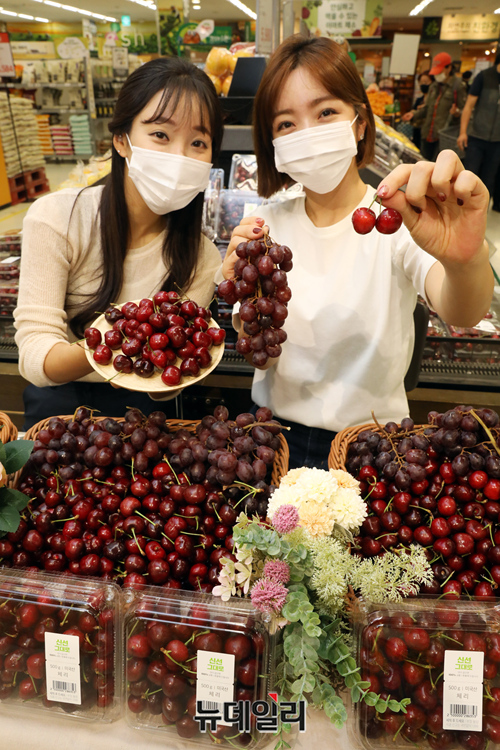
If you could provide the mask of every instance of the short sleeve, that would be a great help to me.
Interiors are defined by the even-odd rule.
[[[481,71],[474,79],[469,89],[469,95],[476,97],[479,97],[482,91],[483,85],[483,76]]]

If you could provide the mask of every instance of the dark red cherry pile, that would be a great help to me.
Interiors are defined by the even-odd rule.
[[[232,528],[241,510],[265,518],[271,487],[269,483],[276,452],[280,447],[281,427],[268,409],[259,409],[255,414],[240,414],[232,421],[225,406],[220,406],[189,429],[170,428],[164,413],[156,411],[146,417],[136,409],[129,410],[122,421],[107,418],[95,420],[87,408],[79,408],[71,421],[55,417],[37,434],[33,451],[18,488],[31,498],[18,529],[0,540],[0,558],[4,566],[20,567],[33,566],[53,572],[67,571],[82,576],[98,576],[130,586],[148,583],[209,592],[217,582],[221,556],[232,557]]]
[[[210,310],[198,306],[192,299],[182,299],[176,291],[160,291],[151,299],[142,299],[139,303],[127,302],[120,307],[112,306],[103,314],[111,329],[104,333],[104,342],[100,329],[91,326],[83,332],[89,348],[94,351],[93,358],[99,365],[112,365],[117,372],[126,374],[133,373],[143,378],[149,378],[156,373],[161,373],[161,380],[168,388],[181,385],[184,376],[195,377],[212,363],[211,347],[223,344],[225,337],[225,330],[210,325],[211,315]]]
[[[269,358],[279,357],[282,351],[281,346],[286,340],[287,336],[283,326],[288,314],[287,305],[293,294],[287,282],[287,274],[293,267],[291,250],[286,246],[277,244],[267,236],[261,240],[254,240],[240,243],[235,251],[238,258],[234,267],[234,279],[227,279],[219,284],[218,293],[225,303],[232,306],[241,301],[239,314],[243,325],[243,334],[236,343],[236,349],[242,355],[252,355],[252,363],[259,367],[265,365]]]
[[[91,709],[94,716],[103,715],[112,707],[115,697],[114,675],[115,671],[115,613],[101,584],[97,583],[92,592],[79,590],[68,584],[64,594],[54,592],[62,586],[51,581],[41,586],[35,579],[22,583],[22,579],[9,585],[7,577],[3,574],[0,587],[0,701],[30,701],[33,705],[41,704],[46,708],[59,708],[68,713],[87,714]],[[47,700],[45,652],[45,633],[77,636],[80,644],[80,685],[81,703]],[[71,698],[77,693],[76,676],[62,674],[56,687]]]
[[[478,613],[476,604],[469,608],[447,602],[425,602],[415,611],[410,607],[400,612],[394,604],[389,611],[376,610],[369,615],[368,623],[362,632],[359,659],[363,679],[370,683],[370,688],[384,699],[411,699],[405,713],[393,713],[390,709],[381,715],[365,703],[359,704],[357,719],[358,729],[370,747],[429,747],[435,750],[483,750],[500,741],[500,640],[498,616],[485,610]],[[443,729],[443,669],[446,650],[484,653],[483,684],[478,684],[482,708],[482,731]],[[466,718],[473,715],[472,704],[476,704],[478,696],[470,691],[470,687],[465,680],[465,690],[457,690],[452,701],[453,715]]]
[[[181,617],[170,604],[159,601],[155,606],[151,597],[143,597],[130,617],[126,618],[125,629],[127,662],[126,667],[126,704],[131,722],[142,728],[156,728],[162,724],[173,729],[182,738],[210,737],[217,744],[227,744],[234,747],[246,747],[254,742],[251,734],[238,732],[237,725],[218,725],[217,731],[199,735],[199,724],[194,718],[196,711],[196,693],[197,659],[199,651],[210,651],[217,655],[232,654],[235,658],[234,701],[252,701],[265,699],[265,679],[262,674],[265,668],[266,637],[250,619],[245,624],[238,618],[233,622],[223,621],[213,605],[195,604]]]
[[[383,209],[377,217],[375,213],[370,207],[360,207],[353,212],[352,219],[354,230],[359,234],[366,234],[370,232],[375,228],[382,234],[393,234],[399,229],[402,223],[402,216],[397,210],[389,208]]]
[[[379,431],[364,430],[349,448],[346,466],[361,482],[362,493],[368,504],[369,514],[363,523],[357,540],[362,556],[377,556],[389,549],[400,548],[416,543],[425,547],[434,575],[434,582],[423,587],[422,592],[453,597],[468,594],[483,598],[498,595],[500,580],[500,442],[499,416],[490,409],[473,409],[469,406],[460,406],[441,414],[432,411],[428,416],[429,426],[417,428],[411,419],[404,419],[400,425],[389,423]]]

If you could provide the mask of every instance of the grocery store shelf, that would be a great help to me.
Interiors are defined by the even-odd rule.
[[[44,88],[55,88],[59,89],[70,88],[84,88],[86,84],[81,82],[77,83],[66,82],[62,83],[52,82],[50,83],[37,83],[26,85],[19,84],[13,83],[8,83],[6,87],[15,89],[30,90]]]
[[[224,132],[221,149],[223,151],[253,151],[252,125],[226,125],[224,128]]]
[[[100,103],[115,103],[118,99],[117,95],[116,97],[96,97],[95,99],[95,103],[97,107]]]
[[[48,108],[44,107],[39,109],[35,109],[35,114],[42,114],[61,113],[84,114],[88,113],[88,110],[83,108],[79,109],[61,106],[59,107],[54,107]]]
[[[93,156],[92,152],[88,154],[59,154],[45,155],[45,161],[69,161],[88,160]]]

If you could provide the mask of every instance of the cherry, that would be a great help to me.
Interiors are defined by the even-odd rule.
[[[401,227],[402,221],[402,216],[396,209],[387,208],[382,210],[376,220],[375,226],[378,231],[384,234],[393,234]]]
[[[93,358],[95,362],[101,365],[107,365],[111,362],[112,358],[112,350],[107,345],[103,344],[99,344],[94,351]]]
[[[422,628],[413,628],[404,632],[404,640],[409,649],[417,651],[424,651],[428,649],[430,645],[430,638],[428,632]]]
[[[85,329],[84,334],[88,347],[92,349],[96,349],[99,344],[100,344],[102,340],[102,335],[98,328],[93,327],[89,327]]]
[[[376,223],[376,214],[370,208],[364,207],[360,207],[355,210],[352,215],[352,221],[354,229],[358,234],[366,234],[372,231]]]
[[[397,662],[401,662],[405,660],[407,656],[408,649],[406,643],[401,639],[397,637],[391,637],[386,641],[385,648],[385,652],[387,657],[390,661]]]

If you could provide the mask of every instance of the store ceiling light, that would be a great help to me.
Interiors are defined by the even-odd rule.
[[[153,1],[154,0],[130,0],[128,1],[133,2],[140,5],[144,7],[150,8],[152,10],[156,10],[157,7]]]
[[[229,0],[232,4],[243,12],[252,19],[256,20],[258,15],[242,2],[239,0]],[[430,2],[433,0],[427,0]]]
[[[22,18],[30,20],[34,20],[34,17],[31,15],[20,13],[17,15],[21,18]]]
[[[48,19],[41,17],[35,17],[34,21],[35,20],[42,23],[49,23],[49,19]]]
[[[13,16],[17,17],[18,14],[15,12],[10,11],[2,8],[1,10],[0,8],[0,12],[2,15],[6,15]]]
[[[410,16],[415,16],[427,7],[433,0],[422,0],[419,4],[412,9],[409,13]]]
[[[87,10],[70,5],[64,4],[59,3],[54,0],[42,0],[43,3],[49,6],[62,9],[68,11],[78,13],[78,14],[94,18],[101,20],[105,20],[111,22],[116,22],[116,18],[96,13],[91,12]],[[38,2],[41,0],[35,0]]]

